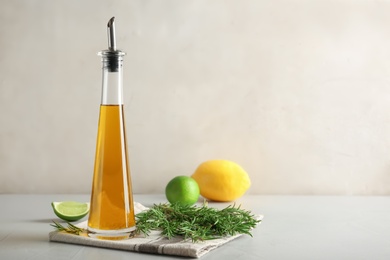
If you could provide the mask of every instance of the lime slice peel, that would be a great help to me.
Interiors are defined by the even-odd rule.
[[[55,214],[60,218],[66,221],[75,221],[79,220],[84,217],[89,213],[90,205],[89,203],[85,203],[72,201],[65,201],[63,202],[52,202],[51,204],[53,208]]]

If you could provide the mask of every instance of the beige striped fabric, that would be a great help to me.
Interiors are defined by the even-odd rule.
[[[99,247],[146,253],[154,254],[171,255],[181,256],[195,258],[201,257],[212,250],[221,246],[237,238],[242,235],[230,236],[219,239],[216,239],[193,243],[191,240],[185,240],[181,237],[176,237],[169,239],[161,236],[159,231],[155,231],[146,237],[142,235],[126,240],[103,240],[87,237],[89,236],[80,236],[57,231],[49,232],[49,237],[50,241]],[[148,209],[139,203],[135,203],[135,213],[141,212],[143,210]],[[87,228],[87,220],[76,225],[82,228]],[[261,219],[262,219],[262,216],[257,216]]]

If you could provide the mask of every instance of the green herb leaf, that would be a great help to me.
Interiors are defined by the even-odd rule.
[[[191,239],[193,242],[218,238],[230,235],[245,234],[252,236],[250,232],[259,222],[251,212],[242,209],[233,205],[221,210],[209,208],[205,202],[201,207],[178,204],[163,204],[155,205],[150,209],[136,215],[136,221],[137,233],[143,233],[147,236],[153,230],[161,230],[162,234],[168,238],[176,236],[182,236],[186,239]]]
[[[81,233],[85,232],[86,230],[82,228],[80,228],[68,222],[67,221],[67,225],[69,226],[65,227],[59,223],[58,223],[54,221],[52,222],[55,223],[50,225],[55,228],[59,231],[63,231],[67,233],[78,235]]]

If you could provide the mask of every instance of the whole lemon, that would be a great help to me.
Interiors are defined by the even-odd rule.
[[[249,188],[251,184],[250,178],[243,168],[231,161],[225,160],[210,160],[199,165],[191,177],[196,180],[200,189],[200,193],[204,198],[215,201],[222,201],[220,202],[232,201],[242,196]]]
[[[185,205],[192,205],[197,202],[199,197],[200,193],[199,187],[196,181],[192,178],[188,176],[177,176],[172,179],[166,186],[165,193],[166,197],[171,204],[175,203],[179,203]]]

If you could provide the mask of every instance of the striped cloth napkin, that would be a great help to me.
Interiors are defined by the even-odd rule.
[[[191,240],[185,240],[181,237],[176,237],[168,239],[160,235],[159,231],[152,232],[147,236],[140,235],[130,239],[124,240],[102,240],[88,237],[88,236],[75,235],[63,232],[55,231],[49,232],[49,240],[58,242],[91,246],[139,252],[146,253],[168,255],[172,255],[195,258],[200,258],[212,250],[221,246],[236,238],[240,237],[242,235],[229,236],[222,238],[216,239],[193,243]],[[135,214],[147,209],[141,203],[134,202]],[[87,228],[87,220],[76,225],[81,228]],[[258,219],[262,219],[264,216],[258,215]]]

